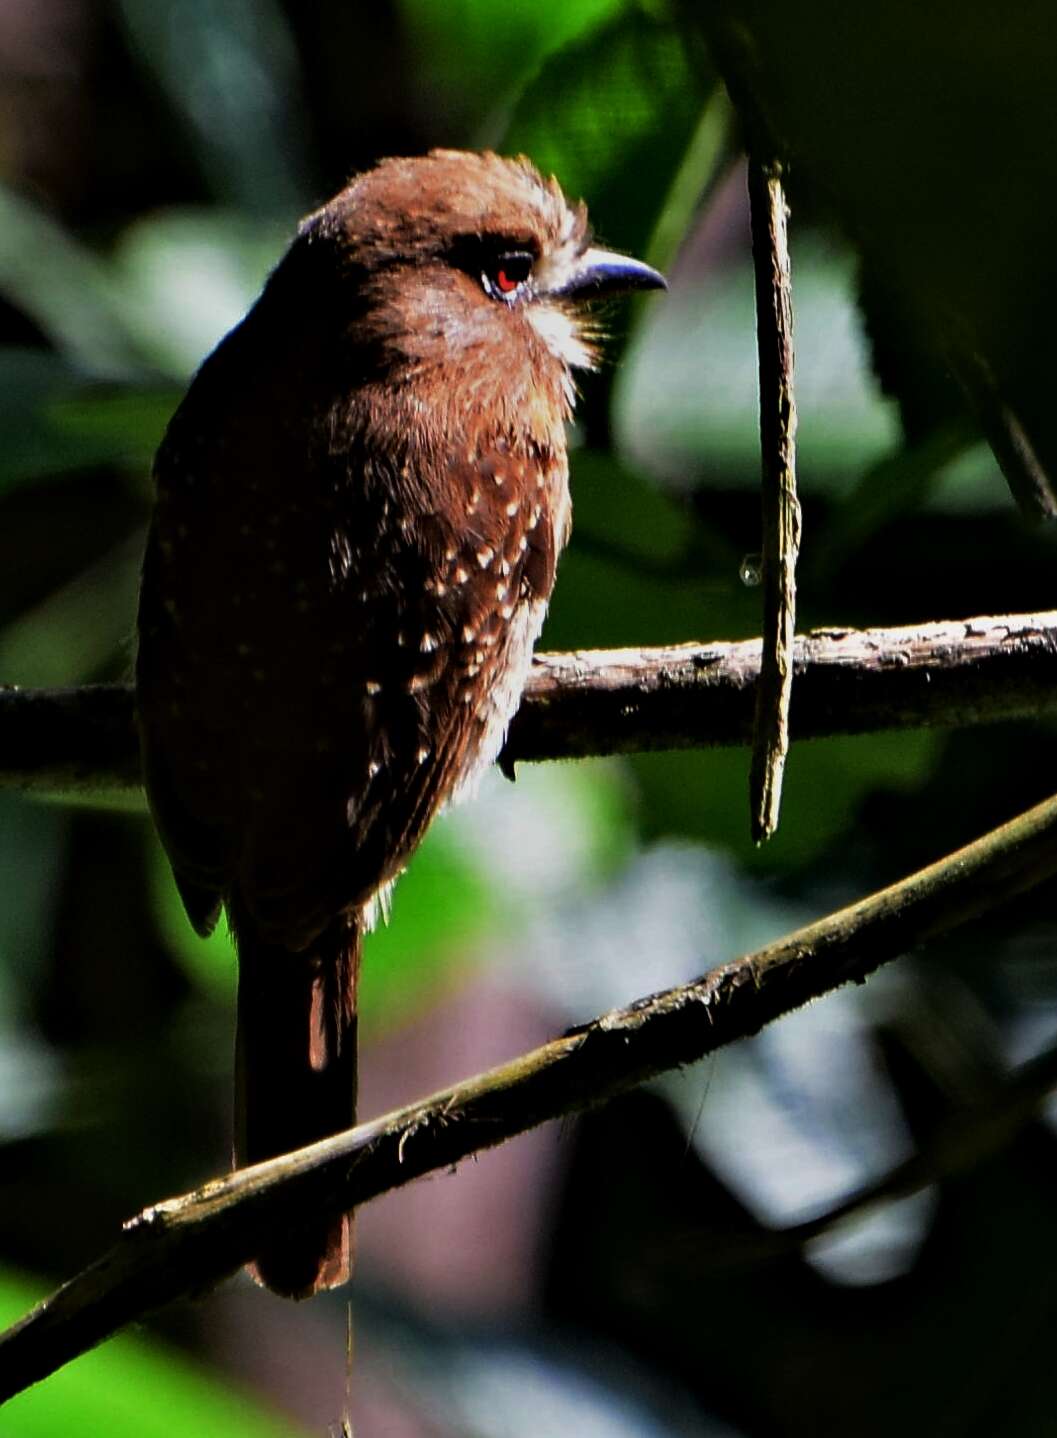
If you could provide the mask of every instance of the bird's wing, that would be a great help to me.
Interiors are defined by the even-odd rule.
[[[366,903],[403,868],[438,809],[496,756],[516,704],[551,588],[561,527],[552,491],[564,489],[564,468],[540,456],[512,456],[507,446],[483,447],[475,457],[445,463],[442,495],[431,491],[414,471],[401,476],[363,452],[334,457],[298,489],[284,486],[238,515],[239,492],[249,487],[247,462],[221,486],[196,482],[177,507],[178,520],[165,519],[172,505],[157,510],[144,571],[138,685],[144,763],[152,807],[190,918],[205,933],[234,885],[266,934],[299,947],[339,910]],[[302,495],[303,504],[276,524],[274,514],[290,491]],[[160,490],[177,482],[164,449],[159,459]],[[193,564],[178,560],[193,545]]]

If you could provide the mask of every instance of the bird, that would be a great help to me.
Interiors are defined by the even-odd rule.
[[[357,988],[363,937],[387,906],[390,890],[440,809],[469,794],[499,754],[531,662],[571,523],[566,431],[577,394],[575,372],[598,363],[592,300],[666,283],[653,267],[595,244],[583,202],[572,203],[524,157],[437,149],[424,155],[380,160],[305,219],[250,310],[201,365],[166,430],[153,465],[155,497],[141,574],[135,710],[148,803],[190,923],[206,937],[225,911],[238,956],[234,1163],[238,1168],[290,1151],[355,1124]],[[310,1215],[270,1238],[249,1269],[260,1284],[298,1299],[348,1281],[352,1260],[352,1218]]]

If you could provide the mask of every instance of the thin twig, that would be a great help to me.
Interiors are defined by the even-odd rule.
[[[793,383],[792,289],[786,225],[788,214],[780,166],[749,155],[748,174],[756,306],[762,474],[762,545],[763,635],[762,663],[757,687],[750,780],[751,833],[756,844],[770,838],[778,827],[784,769],[788,752],[796,601],[795,571],[800,539],[800,510],[796,487],[795,460],[796,412]]]
[[[213,1182],[195,1192],[148,1209],[127,1225],[116,1246],[0,1338],[0,1402],[29,1386],[155,1308],[214,1284],[251,1259],[265,1242],[297,1227],[300,1218],[342,1211],[554,1118],[582,1110],[659,1074],[687,1064],[848,981],[861,981],[879,966],[938,933],[978,916],[1057,873],[1057,799],[1051,799],[938,863],[744,958],[717,967],[703,978],[610,1013],[521,1058],[341,1135]]]
[[[1057,714],[1057,611],[1034,614],[993,616],[888,629],[826,629],[797,637],[794,647],[797,699],[790,721],[794,740],[883,730],[979,724]],[[744,744],[750,740],[760,641],[537,655],[502,760],[508,769],[516,762]],[[53,794],[135,789],[140,780],[131,688],[114,685],[65,690],[0,690],[0,785]]]

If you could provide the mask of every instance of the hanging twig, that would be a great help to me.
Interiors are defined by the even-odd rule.
[[[1051,799],[924,870],[748,956],[716,968],[701,979],[616,1010],[508,1064],[341,1135],[218,1180],[195,1192],[150,1208],[127,1225],[118,1245],[0,1338],[0,1401],[28,1387],[146,1313],[187,1294],[197,1293],[235,1271],[278,1233],[297,1227],[299,1218],[337,1213],[552,1119],[587,1108],[665,1071],[684,1066],[848,981],[860,981],[882,964],[935,935],[970,920],[1057,873],[1057,799]]]
[[[791,280],[786,228],[787,208],[779,165],[749,155],[748,174],[756,303],[762,474],[763,653],[756,701],[750,781],[751,833],[757,844],[771,837],[778,827],[783,775],[789,743],[789,715],[793,678],[793,640],[795,628],[795,570],[800,538],[800,510],[796,490],[795,457],[796,411],[794,395]]]

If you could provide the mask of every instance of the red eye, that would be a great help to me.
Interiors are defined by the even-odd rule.
[[[512,298],[531,276],[534,260],[532,253],[521,251],[508,251],[497,255],[492,265],[484,273],[482,277],[485,290],[496,298]]]

